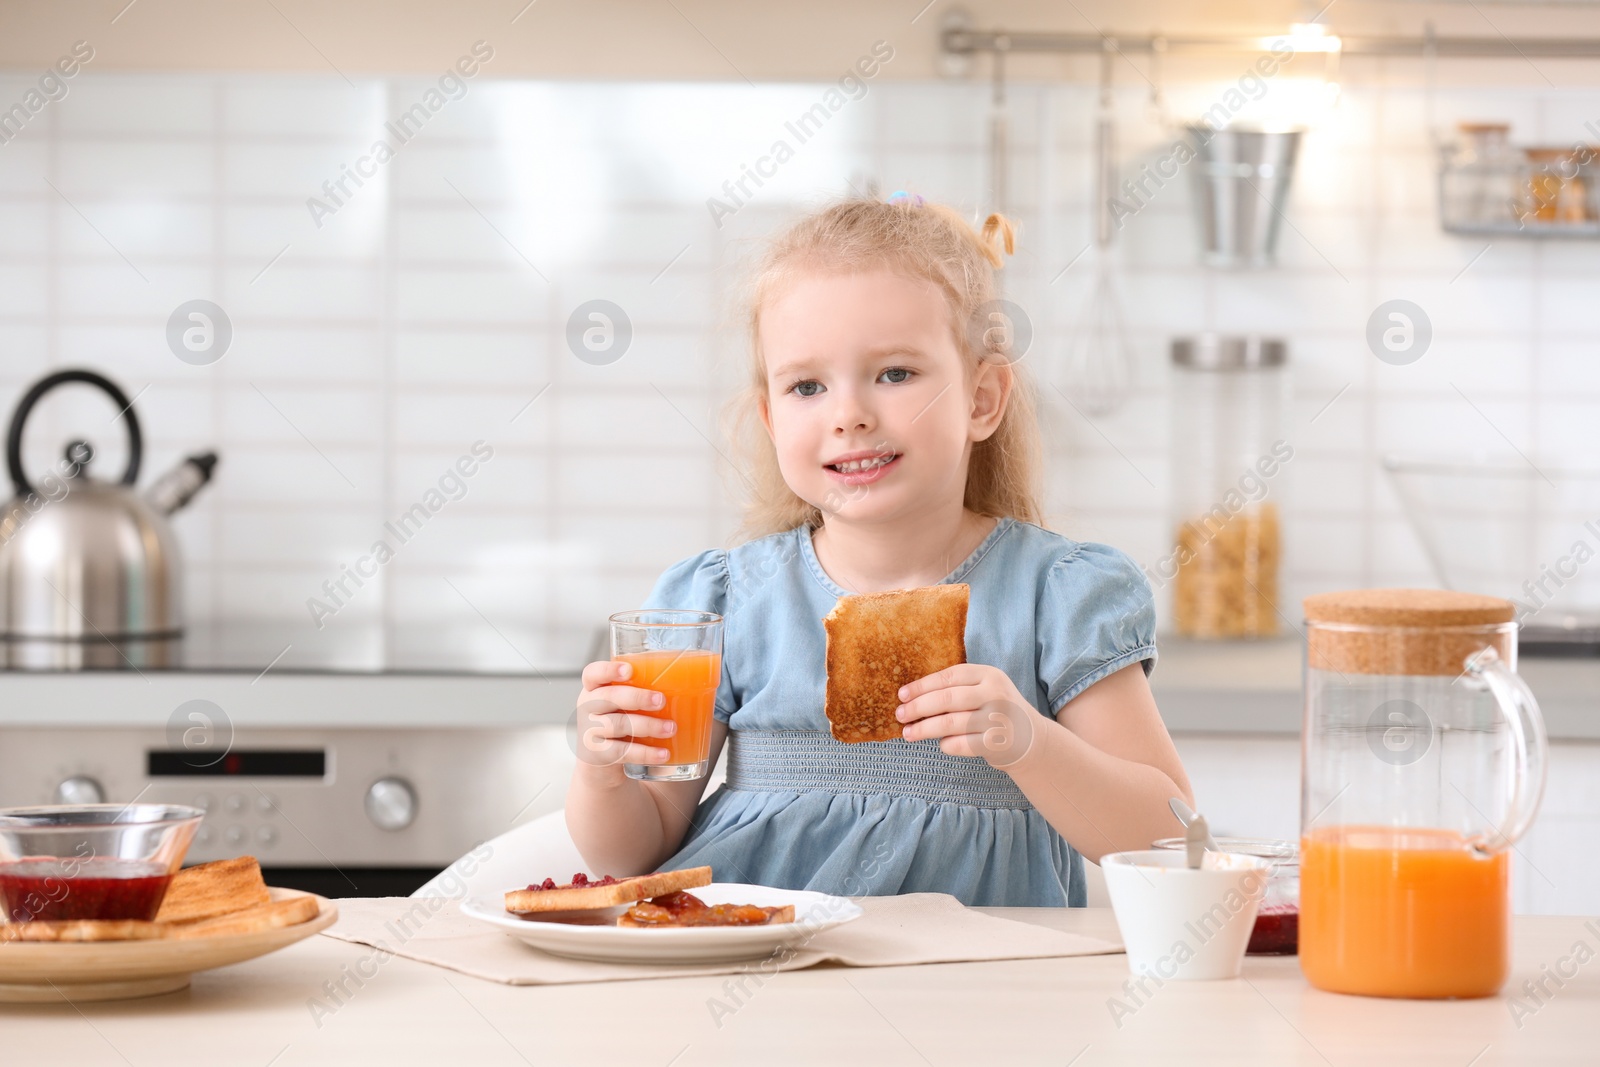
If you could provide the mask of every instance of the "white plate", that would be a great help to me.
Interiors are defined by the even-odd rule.
[[[848,899],[810,891],[781,889],[733,883],[715,883],[688,891],[708,904],[729,903],[770,907],[794,904],[797,919],[791,923],[742,927],[691,927],[656,929],[624,928],[611,925],[581,925],[524,919],[503,909],[503,895],[473,897],[459,905],[466,916],[496,926],[529,945],[551,954],[570,958],[610,962],[647,963],[708,963],[764,958],[788,946],[799,945],[817,934],[861,917],[862,909]]]

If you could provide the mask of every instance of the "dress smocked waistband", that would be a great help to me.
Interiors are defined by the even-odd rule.
[[[1025,810],[1033,807],[1011,777],[980,759],[953,756],[940,751],[937,740],[910,742],[902,740],[847,744],[822,731],[732,730],[729,735],[728,787],[735,789],[776,792],[816,791],[915,797],[930,803],[949,803],[981,808]]]

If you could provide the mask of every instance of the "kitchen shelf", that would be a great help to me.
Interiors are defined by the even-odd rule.
[[[1524,223],[1511,222],[1499,223],[1463,223],[1440,219],[1443,232],[1460,236],[1505,237],[1539,239],[1600,239],[1600,222],[1567,223],[1534,222]]]
[[[1521,161],[1462,166],[1445,161],[1439,164],[1437,175],[1438,214],[1442,230],[1452,235],[1500,238],[1578,240],[1600,239],[1600,173],[1591,158],[1576,167],[1570,176],[1563,175],[1561,179],[1581,184],[1577,194],[1583,198],[1582,206],[1589,217],[1582,221],[1555,221],[1513,216],[1511,195],[1500,196],[1487,192],[1488,185],[1499,186],[1501,195],[1514,191],[1519,198],[1542,167]],[[1504,214],[1502,218],[1481,220],[1454,216],[1457,199],[1464,196],[1470,198],[1474,181],[1488,183],[1478,195],[1483,206],[1498,201]]]

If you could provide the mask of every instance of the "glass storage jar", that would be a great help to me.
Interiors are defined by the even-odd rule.
[[[1448,221],[1461,225],[1507,224],[1519,217],[1523,166],[1519,154],[1512,149],[1509,138],[1509,124],[1464,122],[1458,124],[1459,141],[1449,148],[1442,175],[1443,210]]]
[[[1528,162],[1523,218],[1544,222],[1563,224],[1585,223],[1590,217],[1589,198],[1586,189],[1592,154],[1587,148],[1579,147],[1529,148],[1524,151]]]
[[[1172,478],[1175,538],[1171,554],[1153,569],[1156,584],[1173,583],[1172,618],[1178,635],[1200,638],[1262,637],[1278,633],[1277,597],[1281,554],[1280,512],[1276,502],[1283,485],[1283,467],[1294,454],[1283,433],[1287,399],[1287,345],[1282,339],[1208,334],[1173,341],[1171,351],[1174,366]]]

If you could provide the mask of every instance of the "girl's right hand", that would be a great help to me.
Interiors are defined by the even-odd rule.
[[[658,764],[667,762],[669,755],[667,748],[641,742],[648,738],[669,738],[676,732],[676,723],[669,719],[630,713],[647,710],[659,711],[665,702],[662,695],[654,691],[623,684],[632,674],[632,664],[602,659],[588,664],[582,672],[583,689],[578,698],[575,713],[576,734],[574,747],[580,763],[598,767],[619,767],[623,764]]]

